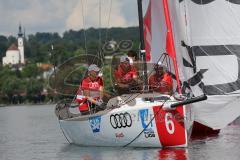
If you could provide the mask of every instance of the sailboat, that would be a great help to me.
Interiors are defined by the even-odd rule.
[[[236,0],[178,0],[180,1],[168,0],[171,24],[176,51],[176,59],[178,66],[182,93],[186,94],[190,93],[194,96],[200,95],[204,93],[208,96],[208,100],[199,103],[195,103],[190,105],[194,113],[194,117],[193,136],[208,136],[212,134],[218,134],[220,130],[235,120],[240,114],[240,58],[240,1]],[[145,34],[147,46],[146,50],[153,61],[158,56],[159,52],[167,42],[164,38],[168,29],[164,24],[164,18],[160,8],[162,2],[151,0],[145,16]]]
[[[142,1],[138,0],[140,37],[141,37],[141,52],[143,59],[152,63],[157,63],[159,59],[162,55],[166,55],[170,58],[171,74],[174,79],[175,89],[180,95],[185,95],[185,99],[178,99],[171,95],[162,94],[149,91],[146,83],[148,70],[151,70],[144,61],[144,70],[143,74],[145,82],[142,90],[136,93],[119,95],[111,98],[105,106],[106,109],[93,114],[87,115],[75,114],[70,112],[71,104],[65,103],[59,103],[56,107],[56,114],[59,120],[59,123],[64,135],[70,143],[89,146],[156,147],[187,147],[192,130],[193,122],[204,128],[210,128],[213,130],[218,130],[230,123],[240,115],[239,100],[240,95],[239,74],[239,46],[240,38],[239,33],[239,2],[222,0],[217,1],[179,0],[150,0],[148,4],[148,8],[143,20],[142,11]],[[223,22],[216,17],[222,17],[227,23]],[[225,6],[227,12],[221,12]],[[213,13],[213,9],[217,11]]]

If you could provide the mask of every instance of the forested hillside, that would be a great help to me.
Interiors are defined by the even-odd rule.
[[[54,45],[54,49],[57,54],[59,64],[63,60],[65,60],[72,56],[82,54],[85,50],[85,46],[90,52],[94,52],[92,54],[99,49],[100,42],[103,45],[106,41],[113,40],[118,42],[122,40],[132,40],[134,43],[134,49],[138,48],[139,43],[139,32],[138,27],[130,27],[128,28],[120,28],[100,29],[90,28],[86,30],[81,30],[77,31],[71,30],[64,32],[62,36],[57,33],[39,33],[28,35],[25,39],[25,57],[29,63],[48,62],[50,58],[50,53],[51,45]],[[0,56],[1,62],[4,55],[7,49],[12,43],[17,43],[16,37],[10,36],[11,37],[0,36]]]
[[[81,69],[85,70],[84,68],[80,68],[78,71],[74,72],[66,78],[65,75],[60,75],[58,79],[54,78],[51,83],[48,79],[43,77],[44,70],[40,68],[37,64],[49,64],[52,66],[58,66],[72,57],[80,57],[79,60],[82,61],[89,58],[94,59],[84,54],[86,50],[88,54],[96,55],[100,49],[104,46],[105,42],[112,40],[116,41],[117,43],[126,40],[131,40],[133,45],[130,49],[137,50],[139,46],[139,32],[138,27],[131,27],[127,28],[96,29],[92,28],[76,31],[71,30],[64,32],[61,36],[57,33],[38,33],[29,35],[25,37],[25,43],[24,41],[26,65],[20,70],[15,66],[2,66],[2,57],[4,57],[7,49],[13,43],[17,43],[17,37],[11,36],[10,37],[0,36],[0,59],[1,63],[0,68],[0,103],[40,103],[44,102],[55,101],[66,93],[68,89],[63,86],[66,83],[70,83],[74,84],[70,93],[74,94],[73,91],[77,90],[82,73],[81,74]],[[104,65],[103,68],[106,92],[111,90],[110,79],[110,66]],[[69,66],[63,66],[64,69],[68,68],[74,65],[70,64]],[[56,89],[58,86],[62,89],[61,93]],[[63,70],[64,74],[68,74],[69,70]],[[108,51],[105,55],[112,55]],[[52,44],[54,49],[52,52]],[[87,58],[80,58],[84,56]],[[75,64],[80,62],[74,62]]]

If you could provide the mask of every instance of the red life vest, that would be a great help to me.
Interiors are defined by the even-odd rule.
[[[89,78],[91,77],[87,77],[84,79],[83,80],[81,84],[81,90],[89,90],[90,96],[91,97],[95,99],[96,100],[100,98],[100,89],[103,85],[103,81],[101,77],[97,77],[97,79],[93,81]],[[87,102],[85,97],[80,95],[78,95],[76,100],[80,103],[84,103],[80,105],[79,108],[80,111],[88,111],[89,109],[90,102]]]
[[[103,81],[101,77],[97,77],[97,79],[93,81],[89,78],[91,77],[86,77],[88,78],[83,79],[81,87],[82,87],[82,90],[97,91],[98,91],[101,89],[99,88],[103,86]]]
[[[164,75],[160,78],[160,82],[159,80],[157,80],[156,74],[150,76],[149,79],[149,83],[150,87],[156,91],[160,92],[161,93],[168,92],[172,91],[173,87],[173,82],[170,74],[166,73],[164,73]],[[165,84],[166,85],[161,85],[161,84]]]
[[[134,67],[130,66],[131,67],[129,71],[128,72],[124,72],[122,68],[121,69],[121,65],[119,65],[117,69],[116,69],[114,73],[115,79],[121,82],[122,83],[127,83],[131,81],[131,79],[132,81],[134,77],[137,76],[137,73]]]

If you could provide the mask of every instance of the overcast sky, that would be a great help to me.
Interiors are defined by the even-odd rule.
[[[110,13],[111,0],[4,0],[0,0],[0,16],[1,14],[0,23],[0,35],[4,35],[7,36],[11,35],[16,36],[18,29],[19,22],[25,29],[27,34],[33,34],[37,32],[57,32],[61,34],[65,31],[70,29],[77,30],[84,28],[83,21],[84,16],[85,29],[91,26],[95,27],[99,27],[99,2],[101,1],[101,15],[101,25],[104,27],[114,27],[118,26],[123,27],[130,26],[134,26],[138,25],[137,4],[137,0],[112,0],[112,5],[109,24],[108,26],[109,13]]]

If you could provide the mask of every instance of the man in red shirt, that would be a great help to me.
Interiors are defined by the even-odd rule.
[[[132,87],[136,86],[136,85],[138,81],[138,75],[136,69],[132,66],[130,65],[130,61],[128,57],[124,55],[120,57],[120,63],[117,67],[114,72],[115,82],[116,88],[120,94],[121,94],[129,92],[129,89]]]
[[[103,82],[102,78],[98,76],[100,69],[97,65],[93,64],[89,66],[88,71],[88,75],[86,78],[85,77],[81,83],[81,89],[82,93],[77,93],[83,95],[78,95],[76,101],[80,103],[82,104],[79,106],[79,110],[80,110],[82,114],[88,114],[90,110],[92,107],[96,107],[97,106],[93,104],[95,103],[103,98]]]
[[[155,73],[149,77],[149,83],[150,89],[152,89],[154,91],[165,94],[171,94],[173,89],[173,81],[171,75],[164,70],[164,65],[161,63],[159,63],[154,66]]]

